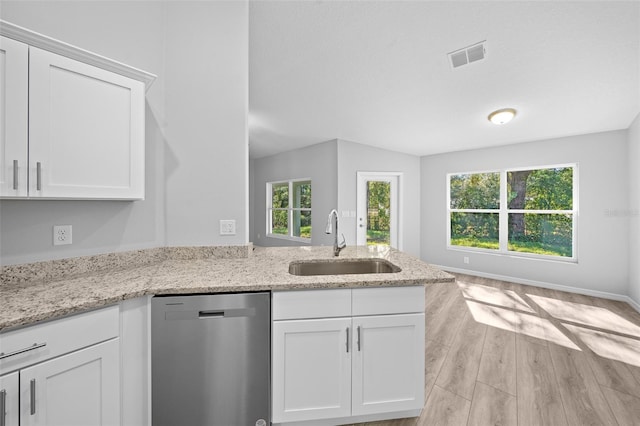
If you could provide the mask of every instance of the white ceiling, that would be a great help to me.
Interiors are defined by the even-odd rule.
[[[640,110],[640,0],[625,2],[607,1],[593,2],[557,1],[553,2],[487,1],[458,2],[408,1],[254,1],[250,2],[249,73],[249,140],[252,159],[337,138],[416,155],[424,155],[626,128]],[[447,53],[486,39],[486,59],[455,69],[449,65]],[[509,106],[519,110],[516,119],[505,126],[494,126],[486,119],[489,111]]]

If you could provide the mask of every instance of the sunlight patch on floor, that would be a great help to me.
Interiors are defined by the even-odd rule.
[[[505,330],[514,332],[516,331],[515,322],[516,324],[515,312],[513,311],[472,301],[467,300],[466,303],[475,321],[481,323]]]
[[[470,300],[465,301],[475,321],[490,326],[544,340],[572,349],[580,351],[580,348],[577,346],[548,320],[538,317],[538,316],[477,302]],[[490,300],[485,303],[492,303]]]
[[[532,300],[552,316],[563,321],[568,321],[632,336],[640,337],[640,327],[605,308],[570,302],[535,295],[527,294]]]
[[[563,323],[563,326],[580,338],[592,351],[601,356],[619,361],[640,367],[640,340],[633,339],[604,332],[585,328],[574,325]]]
[[[537,316],[517,313],[516,320],[517,318],[516,331],[517,333],[544,340],[572,349],[579,351],[582,350],[566,336],[555,326],[547,319],[541,318]]]
[[[505,308],[515,309],[527,312],[536,313],[518,294],[511,290],[503,290],[492,287],[480,285],[472,285],[460,282],[457,283],[465,298],[477,301],[501,306]]]

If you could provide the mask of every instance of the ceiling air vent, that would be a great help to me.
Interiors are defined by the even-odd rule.
[[[457,68],[464,65],[484,59],[486,55],[486,40],[467,47],[448,53],[448,54],[452,68]]]

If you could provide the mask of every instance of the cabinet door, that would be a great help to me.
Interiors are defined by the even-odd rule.
[[[112,425],[120,425],[119,366],[119,339],[113,339],[22,370],[20,372],[21,414],[21,426],[44,425],[52,426],[57,425],[73,426]]]
[[[424,403],[424,363],[425,319],[424,314],[397,315],[358,317],[353,318],[354,340],[353,363],[353,396],[352,409],[353,415],[361,415],[404,410],[421,409]]]
[[[0,197],[25,197],[27,193],[27,157],[28,143],[27,139],[28,131],[28,45],[4,37],[0,37]]]
[[[351,412],[351,352],[349,331],[351,324],[351,318],[332,318],[328,319],[281,321],[274,321],[273,326],[273,355],[272,360],[273,400],[272,419],[274,423],[349,416]]]
[[[19,372],[15,372],[0,377],[0,417],[5,417],[0,419],[0,424],[7,426],[19,426]]]
[[[36,48],[31,47],[29,53],[29,171],[29,197],[57,198],[144,199],[144,83],[120,75]]]

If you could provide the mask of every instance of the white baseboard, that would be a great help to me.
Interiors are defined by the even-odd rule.
[[[626,299],[625,301],[630,305],[637,311],[640,313],[640,303],[636,302],[635,300],[628,296],[626,296],[627,301]]]
[[[640,304],[628,296],[619,294],[568,286],[514,277],[488,273],[465,269],[438,265],[432,265],[438,268],[447,271],[504,281],[550,289],[586,295],[596,297],[625,302],[640,313]]]

